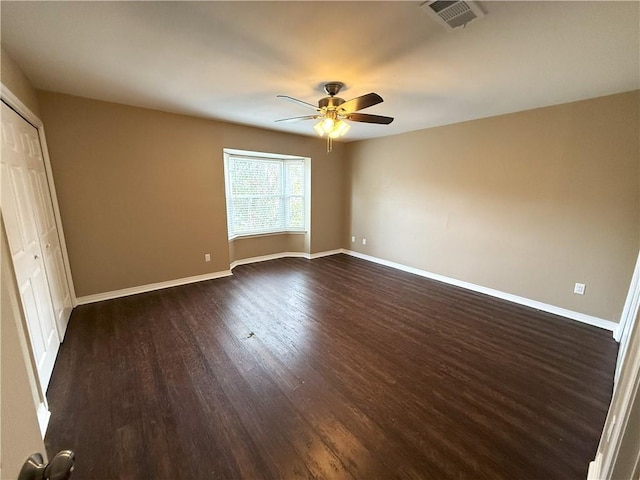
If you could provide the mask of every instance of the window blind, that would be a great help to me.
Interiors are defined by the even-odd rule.
[[[227,208],[228,234],[230,239],[240,236],[305,230],[305,165],[303,159],[286,159],[232,155],[225,154],[225,181]]]

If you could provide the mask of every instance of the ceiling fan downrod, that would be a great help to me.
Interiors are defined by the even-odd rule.
[[[344,84],[340,82],[332,82],[325,84],[325,85],[324,89],[326,93],[332,97],[339,93],[339,92],[344,86]]]

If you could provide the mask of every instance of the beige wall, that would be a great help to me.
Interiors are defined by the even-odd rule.
[[[233,260],[288,251],[320,252],[342,247],[617,322],[640,239],[637,220],[640,215],[638,152],[638,92],[624,94],[338,146],[329,156],[321,140],[41,91],[39,98],[47,131],[49,147],[74,280],[80,296],[225,270]],[[223,147],[312,157],[311,245],[303,246],[289,236],[261,237],[227,244],[222,157]],[[587,294],[580,297],[572,293],[574,282],[587,283]],[[203,262],[204,253],[212,253],[212,263]],[[358,237],[356,244],[349,243],[350,234]],[[361,246],[361,237],[366,237],[369,245]]]
[[[10,89],[12,93],[22,101],[36,116],[40,117],[40,113],[37,94],[24,74],[19,67],[0,44],[1,55],[0,56],[1,61],[0,72],[0,80],[4,85]]]
[[[639,236],[639,91],[348,144],[347,153],[350,162],[347,224],[343,245],[358,252],[616,322],[619,318],[637,255]],[[585,296],[572,294],[575,281],[587,284]],[[358,236],[355,244],[350,243],[350,235]],[[361,237],[367,237],[367,246],[361,245]]]
[[[331,155],[326,154],[326,145],[321,139],[284,134],[271,131],[41,91],[39,96],[76,293],[82,296],[220,271],[228,270],[230,263],[226,224],[223,166],[223,148],[260,151],[311,157],[312,181],[311,242],[308,248],[311,253],[339,248],[343,237],[344,145],[338,144]],[[235,259],[289,251],[292,242],[271,242],[267,249],[264,240],[258,238],[235,247]],[[204,253],[211,253],[212,262],[204,263]]]

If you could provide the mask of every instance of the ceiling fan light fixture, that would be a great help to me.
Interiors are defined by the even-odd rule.
[[[342,136],[345,135],[350,128],[350,125],[345,122],[346,121],[341,120],[336,123],[334,128],[332,132],[328,133],[331,138],[337,138]]]
[[[332,150],[333,139],[338,138],[346,134],[350,127],[348,123],[341,119],[337,121],[331,117],[324,117],[313,127],[317,134],[322,137],[326,134],[327,136],[327,152],[331,152]],[[330,129],[327,127],[331,126]]]
[[[394,118],[357,112],[361,110],[378,104],[384,101],[381,96],[372,92],[347,101],[336,96],[344,85],[340,82],[325,83],[325,91],[329,96],[319,99],[317,107],[310,103],[285,95],[276,96],[315,110],[316,114],[276,120],[276,122],[285,122],[314,119],[319,120],[313,127],[316,133],[321,137],[327,136],[327,153],[332,150],[332,140],[343,136],[349,131],[350,125],[344,119],[352,121],[377,124],[390,124]]]
[[[334,130],[336,126],[336,123],[334,119],[330,117],[326,117],[324,119],[321,123],[324,133],[331,134]]]
[[[318,135],[322,137],[326,134],[331,139],[338,138],[344,135],[349,131],[350,127],[348,123],[343,120],[339,120],[336,122],[332,117],[326,117],[313,126],[314,129]]]

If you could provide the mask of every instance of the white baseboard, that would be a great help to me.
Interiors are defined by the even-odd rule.
[[[232,271],[237,266],[266,261],[277,259],[290,257],[303,258],[310,258],[309,254],[302,252],[281,252],[279,253],[266,255],[253,257],[237,260],[231,263],[230,268]]]
[[[44,440],[46,433],[51,414],[44,402],[38,405],[37,412],[37,417],[42,437]]]
[[[336,250],[332,250],[315,253],[310,255],[309,258],[312,259],[320,258],[322,257],[334,255],[342,253],[346,253],[344,249],[334,249]]]
[[[188,277],[172,280],[123,289],[85,296],[77,298],[78,305],[82,305],[107,300],[163,289],[203,281],[225,277],[232,275],[230,270],[211,273]]]
[[[383,265],[456,286],[526,306],[574,320],[614,332],[617,328],[618,324],[607,320],[530,299],[460,280],[382,259],[350,250],[342,250],[345,254]]]
[[[344,253],[344,249],[336,249],[334,250],[319,252],[311,254],[304,252],[284,252],[242,259],[232,262],[230,268],[232,271],[236,266],[259,262],[289,257],[298,258],[304,258],[310,260],[327,256]]]
[[[81,297],[77,298],[78,305],[87,304],[181,285],[230,276],[236,266],[288,257],[312,259],[343,253],[355,257],[438,281],[526,306],[557,315],[614,332],[616,331],[618,324],[607,320],[544,303],[486,287],[408,266],[346,249],[337,249],[310,254],[303,252],[285,252],[242,259],[232,262],[229,270],[140,286]]]
[[[232,274],[232,269],[240,265],[288,257],[297,257],[309,259],[313,259],[344,252],[341,248],[335,250],[327,251],[310,254],[303,252],[285,252],[274,254],[254,257],[238,260],[232,263],[229,270],[178,279],[150,284],[85,296],[76,298],[77,305],[81,305],[133,295],[192,283],[231,276]]]

